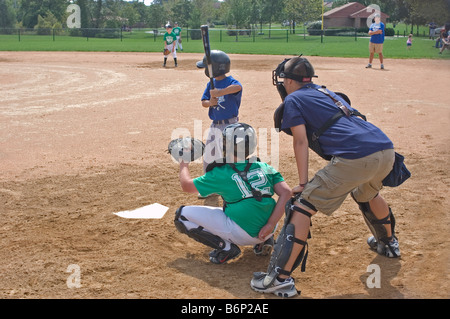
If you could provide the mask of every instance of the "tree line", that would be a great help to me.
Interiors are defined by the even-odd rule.
[[[121,0],[0,0],[0,28],[35,28],[41,26],[49,28],[65,28],[68,15],[67,8],[69,4],[78,4],[81,10],[81,28],[118,28],[125,27],[160,28],[168,22],[177,22],[183,27],[198,29],[202,24],[219,25],[225,25],[229,28],[244,29],[282,23],[293,26],[321,19],[323,4],[322,0],[226,0],[222,1],[212,0],[155,0],[149,6],[138,0],[129,1]],[[450,21],[450,0],[359,0],[364,5],[375,4],[379,6],[382,12],[387,13],[390,17],[389,21],[395,23],[400,21],[413,25],[423,25],[432,21],[442,25]],[[352,1],[344,0],[335,0],[333,6],[339,6]]]

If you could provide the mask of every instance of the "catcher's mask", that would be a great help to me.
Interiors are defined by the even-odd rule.
[[[257,143],[257,139],[255,130],[249,125],[244,123],[236,123],[228,125],[222,132],[223,140],[223,148],[224,156],[228,159],[229,155],[233,154],[237,158],[238,162],[244,160],[256,150]]]
[[[299,56],[290,59],[286,59],[278,65],[278,66],[272,73],[273,86],[274,85],[276,86],[281,83],[277,78],[289,78],[299,82],[304,83],[311,82],[313,77],[318,77],[313,73],[315,73],[314,69],[310,62],[305,58]]]
[[[211,56],[212,70],[213,74],[212,77],[217,77],[223,75],[230,72],[230,64],[231,64],[229,56],[225,52],[218,50],[211,50]],[[210,77],[208,69],[207,64],[206,56],[204,56],[203,60],[196,63],[198,68],[204,68],[206,76]]]

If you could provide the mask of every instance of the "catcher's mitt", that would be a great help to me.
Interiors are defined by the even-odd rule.
[[[183,138],[178,138],[171,141],[168,146],[168,153],[178,162],[182,161],[187,163],[195,160],[201,157],[203,154],[205,146],[203,142],[197,139],[189,137]]]
[[[163,55],[165,55],[165,56],[170,54],[170,50],[166,49],[163,50]]]

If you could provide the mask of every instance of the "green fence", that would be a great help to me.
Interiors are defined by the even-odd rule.
[[[255,54],[273,54],[292,55],[301,54],[313,56],[356,57],[367,57],[369,37],[366,30],[350,28],[319,30],[309,30],[303,27],[299,27],[294,31],[286,28],[242,29],[209,28],[212,49],[222,50],[228,53]],[[120,52],[160,52],[163,48],[163,36],[165,32],[164,28],[152,29],[86,29],[0,29],[0,51],[97,51]],[[450,56],[449,51],[439,55],[434,46],[434,42],[426,36],[414,41],[412,50],[406,50],[406,39],[402,33],[396,31],[396,33],[386,37],[387,44],[385,48],[386,56],[393,58],[446,58]],[[203,53],[203,48],[200,29],[183,28],[182,32],[183,46],[183,51],[190,53]]]
[[[218,42],[254,42],[271,40],[284,42],[295,41],[300,39],[313,36],[320,37],[323,43],[327,36],[337,36],[345,38],[350,38],[357,42],[357,37],[367,37],[367,28],[332,28],[324,30],[316,29],[308,29],[299,27],[295,30],[289,29],[261,29],[257,28],[249,29],[218,29],[210,28],[210,39],[211,43]],[[125,39],[152,39],[156,41],[165,34],[165,29],[129,29],[113,28],[101,29],[91,28],[69,29],[54,29],[46,28],[32,29],[0,28],[0,35],[9,35],[16,38],[19,42],[30,36],[49,36],[49,38],[42,37],[42,40],[48,40],[57,41],[58,37],[62,37],[66,36],[86,38],[87,42],[90,38],[100,38],[117,39],[121,41]],[[183,40],[187,41],[192,40],[201,40],[201,34],[200,29],[194,29],[184,28],[182,34]],[[387,31],[386,36],[406,36],[406,30],[401,33],[391,28],[389,35]],[[416,34],[416,36],[426,36],[425,32],[424,34]]]
[[[304,39],[309,36],[318,36],[323,38],[325,36],[340,36],[349,37],[356,40],[358,36],[367,36],[367,33],[360,32],[356,29],[337,29],[321,31],[322,30],[313,30],[299,29],[295,30],[283,29],[209,29],[211,43],[216,42],[253,42],[271,40],[278,40],[284,42],[288,42],[292,40]],[[156,41],[165,34],[165,29],[132,29],[134,30],[115,28],[117,29],[99,29],[91,28],[69,29],[52,29],[48,28],[32,29],[26,29],[2,28],[0,31],[0,35],[9,35],[12,37],[16,37],[18,41],[22,41],[28,37],[32,36],[48,36],[48,38],[42,37],[41,40],[48,40],[57,41],[59,37],[69,36],[86,38],[87,42],[90,38],[101,38],[118,39],[122,41],[125,39],[152,39]],[[200,29],[191,29],[185,28],[182,33],[183,40],[188,41],[201,39],[201,34]]]

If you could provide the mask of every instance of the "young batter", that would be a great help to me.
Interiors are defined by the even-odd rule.
[[[204,172],[207,166],[215,160],[223,157],[222,152],[222,131],[227,125],[239,122],[238,116],[242,95],[242,87],[241,83],[230,75],[225,75],[230,72],[230,59],[228,55],[222,51],[212,49],[211,53],[213,80],[215,89],[211,89],[211,84],[208,82],[201,98],[203,108],[208,108],[208,113],[209,117],[212,121],[207,139],[205,144],[204,165]],[[198,68],[205,68],[205,74],[209,77],[209,72],[207,67],[206,58],[196,63]]]

